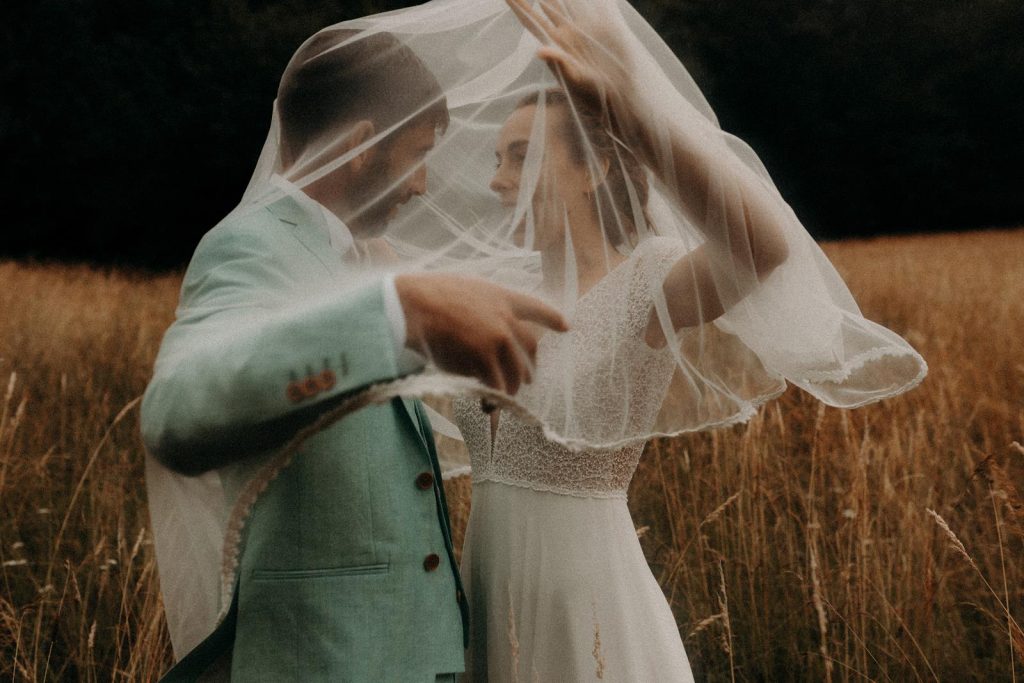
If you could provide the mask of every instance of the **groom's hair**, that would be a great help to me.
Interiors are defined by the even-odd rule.
[[[327,29],[316,34],[304,43],[292,58],[281,80],[276,105],[280,121],[282,146],[289,164],[298,158],[309,145],[326,134],[341,135],[350,126],[362,120],[371,120],[378,134],[391,128],[430,123],[443,133],[449,122],[447,103],[442,90],[435,77],[415,53],[393,35],[386,32],[370,33],[349,29]]]

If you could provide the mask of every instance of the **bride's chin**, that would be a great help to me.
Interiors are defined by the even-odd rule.
[[[526,227],[526,218],[524,215],[519,222],[511,229],[511,232],[506,232],[513,246],[521,249],[525,247]],[[505,230],[508,230],[508,226],[513,216],[512,211],[505,217]]]

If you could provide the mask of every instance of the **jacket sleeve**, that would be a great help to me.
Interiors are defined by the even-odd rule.
[[[299,430],[353,391],[370,384],[397,377],[399,370],[380,280],[344,289],[326,274],[316,295],[297,283],[295,265],[276,258],[273,231],[239,230],[223,225],[213,230],[199,245],[185,277],[177,318],[165,335],[142,406],[141,427],[145,448],[167,467],[184,474],[196,474],[284,445]]]

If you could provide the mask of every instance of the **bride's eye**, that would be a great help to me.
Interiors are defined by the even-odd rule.
[[[515,169],[520,169],[523,165],[525,161],[525,154],[522,154],[515,152],[509,154],[507,161],[510,168]],[[498,166],[499,168],[502,164],[501,160],[498,161]]]

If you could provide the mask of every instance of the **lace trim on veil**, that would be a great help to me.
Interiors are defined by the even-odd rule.
[[[889,347],[873,349],[855,357],[834,371],[807,371],[802,378],[790,381],[797,384],[801,382],[816,383],[832,383],[839,384],[845,382],[858,370],[863,368],[869,363],[887,358],[904,358],[908,355],[905,349],[899,350]],[[920,368],[918,374],[903,385],[886,393],[881,399],[900,394],[913,389],[923,381],[928,372],[928,365],[919,355],[916,359]],[[880,397],[872,397],[856,403],[844,404],[843,409],[851,409],[861,407],[880,400]]]

